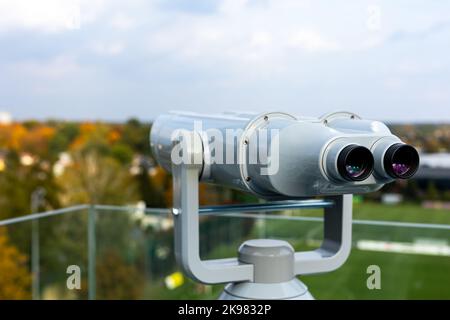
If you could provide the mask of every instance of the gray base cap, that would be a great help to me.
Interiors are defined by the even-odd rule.
[[[238,251],[238,259],[240,263],[251,264],[254,266],[254,275],[253,282],[258,283],[272,283],[287,282],[295,277],[294,270],[294,255],[295,251],[291,245],[285,241],[269,239],[257,239],[253,240],[248,240],[241,245]]]
[[[302,282],[295,278],[289,281],[278,283],[252,283],[248,282],[242,283],[232,283],[227,285],[222,293],[219,297],[219,300],[245,300],[250,299],[271,300],[278,300],[282,299],[287,300],[315,300],[309,292],[307,287]]]
[[[294,256],[295,252],[292,246],[285,241],[268,239],[247,240],[240,246],[238,259],[240,263],[248,264],[252,264],[254,268],[254,282],[238,282],[228,284],[219,298],[223,300],[260,299],[303,299],[308,300],[313,299],[306,286],[294,276]]]

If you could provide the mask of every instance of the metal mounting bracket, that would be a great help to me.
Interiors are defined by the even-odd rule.
[[[173,183],[174,205],[173,211],[175,230],[175,253],[177,261],[188,276],[201,283],[212,284],[234,282],[254,282],[254,265],[240,262],[237,258],[210,260],[201,260],[199,249],[199,178],[202,168],[202,155],[203,151],[201,138],[197,132],[185,132],[184,137],[190,143],[185,143],[183,151],[187,153],[182,157],[188,160],[178,164],[173,164]],[[352,210],[352,195],[329,196],[322,202],[324,210],[324,240],[321,247],[317,250],[304,252],[296,252],[294,258],[294,275],[300,275],[327,272],[337,269],[344,263],[350,254],[351,244]],[[308,207],[308,204],[314,203],[314,207],[318,207],[318,202],[311,200],[297,201],[299,207]],[[258,205],[258,211],[264,210],[264,205]],[[239,206],[234,206],[233,210],[239,213]],[[269,203],[266,207],[273,210],[273,205]],[[288,201],[291,208],[293,201]],[[208,208],[209,213],[215,209]],[[244,211],[249,207],[242,206]],[[217,212],[221,210],[219,206]]]

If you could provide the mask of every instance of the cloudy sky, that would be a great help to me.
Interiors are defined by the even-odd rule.
[[[304,1],[300,0],[129,0],[0,0],[0,111],[10,112],[15,119],[46,118],[123,120],[133,116],[148,120],[169,109],[215,112],[226,110],[279,110],[312,116],[343,109],[354,111],[365,117],[394,121],[450,121],[450,2],[441,0]]]

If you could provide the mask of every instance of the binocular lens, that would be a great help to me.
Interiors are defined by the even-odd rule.
[[[411,166],[403,163],[393,163],[392,166],[393,170],[396,175],[401,176],[405,174],[410,170]]]
[[[352,165],[348,164],[350,165],[346,165],[346,169],[350,177],[355,178],[359,177],[360,175],[364,173],[364,170],[362,166],[356,165]]]
[[[366,179],[372,173],[374,164],[374,159],[372,154],[369,149],[361,146],[353,145],[349,145],[342,150],[339,155],[337,164],[340,175],[345,179],[351,181],[361,181]]]
[[[387,173],[392,177],[397,178],[406,179],[412,177],[416,172],[418,168],[419,164],[419,157],[418,153],[415,148],[409,145],[399,143],[391,146],[386,152],[384,159],[384,166]]]

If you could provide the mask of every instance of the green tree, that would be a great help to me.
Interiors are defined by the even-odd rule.
[[[111,204],[120,205],[132,203],[138,200],[136,185],[128,171],[128,167],[122,165],[117,161],[110,157],[101,156],[98,152],[92,151],[86,154],[80,153],[76,153],[73,157],[74,164],[68,168],[58,180],[62,190],[61,195],[61,202],[66,206],[82,203],[101,204]]]
[[[143,275],[134,265],[127,263],[117,251],[111,248],[104,253],[99,259],[97,266],[97,294],[99,299],[141,299],[145,283]]]
[[[426,200],[439,200],[440,198],[438,189],[437,189],[435,184],[433,182],[429,182],[427,186],[426,196]]]
[[[129,146],[138,153],[146,155],[150,155],[151,153],[149,143],[150,125],[142,123],[136,119],[130,119],[125,123],[120,141],[124,144]]]
[[[138,186],[141,198],[145,203],[147,207],[159,208],[168,206],[165,200],[165,193],[168,187],[167,182],[166,175],[160,179],[153,179],[149,176],[148,169],[146,165],[141,163],[140,166],[139,172],[136,176],[136,179]]]
[[[419,193],[419,188],[417,182],[417,181],[412,179],[412,180],[407,181],[407,183],[404,191],[404,195],[407,200],[416,202],[419,201],[420,198]]]
[[[6,158],[6,169],[0,173],[0,219],[4,219],[27,214],[31,212],[30,204],[32,192],[39,188],[43,188],[46,190],[45,205],[39,209],[46,210],[59,207],[59,203],[57,195],[59,191],[58,185],[56,184],[53,173],[51,169],[51,165],[44,165],[38,162],[29,166],[21,166],[18,154],[14,151],[10,151]]]
[[[57,129],[56,133],[49,142],[49,151],[52,156],[56,158],[59,154],[59,153],[67,151],[69,147],[80,133],[79,125],[75,123],[69,122],[63,122],[61,123],[57,123],[52,125]]]
[[[111,147],[111,156],[122,164],[125,165],[130,164],[133,158],[133,151],[129,146],[122,143],[118,143],[120,144],[116,144]]]

